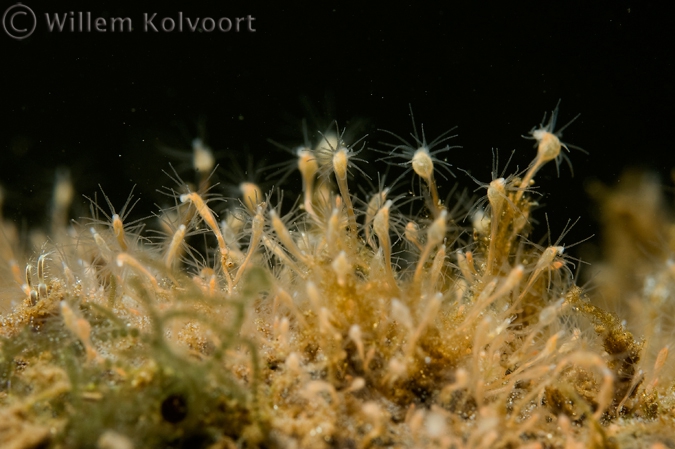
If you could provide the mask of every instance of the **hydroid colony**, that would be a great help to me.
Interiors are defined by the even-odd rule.
[[[675,442],[673,426],[673,366],[668,362],[675,272],[670,256],[675,231],[657,200],[644,214],[639,209],[641,188],[654,198],[661,198],[648,180],[637,177],[628,193],[596,186],[609,230],[608,257],[598,281],[597,296],[615,301],[606,311],[573,281],[574,259],[566,255],[564,236],[544,247],[528,241],[536,199],[535,174],[565,157],[556,127],[557,109],[531,132],[537,155],[524,171],[506,177],[494,167],[491,181],[480,184],[483,197],[467,207],[473,222],[466,226],[466,199],[441,200],[437,177],[452,175],[448,132],[427,144],[425,133],[415,128],[410,140],[394,135],[380,159],[400,167],[420,195],[409,199],[392,195],[394,183],[362,198],[355,194],[356,181],[366,176],[359,168],[364,144],[346,142],[342,131],[328,131],[293,152],[302,178],[302,194],[290,211],[282,209],[279,192],[263,192],[255,183],[242,183],[239,206],[220,209],[218,189],[207,177],[215,162],[209,150],[196,140],[194,148],[195,183],[185,182],[174,172],[172,186],[164,190],[172,203],[151,220],[130,222],[131,199],[120,208],[92,200],[92,218],[68,222],[68,211],[74,193],[68,178],[60,175],[54,194],[50,236],[34,235],[36,254],[20,254],[14,223],[3,219],[0,245],[3,312],[0,345],[0,439],[6,447],[91,447],[123,449],[134,447],[375,447],[504,448],[667,447]],[[624,324],[615,312],[632,306],[631,321]],[[160,224],[154,233],[143,228],[151,221]],[[667,244],[656,244],[648,236],[660,236]]]

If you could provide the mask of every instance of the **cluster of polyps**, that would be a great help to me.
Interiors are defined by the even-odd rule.
[[[473,210],[490,224],[475,226],[472,244],[460,246],[460,220],[440,198],[436,181],[440,168],[452,175],[449,163],[437,157],[451,150],[448,131],[428,144],[413,124],[412,143],[397,136],[383,160],[404,167],[422,182],[420,211],[416,217],[403,214],[389,196],[397,181],[360,201],[350,188],[350,168],[359,172],[359,150],[344,140],[344,132],[328,132],[295,151],[303,189],[300,205],[284,215],[273,194],[265,195],[254,183],[241,183],[241,205],[219,217],[211,206],[217,198],[205,174],[213,169],[214,159],[200,140],[195,145],[195,167],[201,175],[196,189],[174,176],[178,186],[167,190],[175,205],[161,212],[159,239],[143,238],[140,222],[126,223],[129,201],[119,213],[108,214],[94,202],[95,218],[80,228],[71,228],[59,217],[53,247],[38,258],[36,288],[31,263],[22,279],[12,245],[3,244],[2,251],[26,297],[11,323],[25,324],[39,316],[32,311],[51,300],[67,331],[86,348],[86,364],[106,366],[106,359],[117,364],[123,380],[134,379],[120,349],[101,338],[103,326],[92,326],[78,310],[94,307],[108,317],[151,336],[151,340],[187,364],[203,364],[206,369],[227,370],[248,394],[247,404],[266,435],[247,433],[239,437],[289,444],[294,439],[304,447],[370,445],[469,447],[550,443],[589,444],[608,436],[601,425],[640,409],[636,388],[619,388],[631,368],[592,348],[611,345],[615,322],[587,304],[573,282],[561,241],[542,248],[524,239],[530,228],[531,190],[534,175],[547,162],[561,158],[560,132],[554,134],[557,107],[548,123],[530,132],[538,144],[537,155],[523,176],[496,174],[484,185],[486,196]],[[63,216],[70,200],[55,194],[54,218]],[[198,250],[192,244],[196,233],[214,248]]]

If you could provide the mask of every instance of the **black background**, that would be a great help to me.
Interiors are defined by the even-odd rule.
[[[158,149],[161,145],[187,149],[203,123],[209,142],[225,168],[235,159],[245,168],[247,153],[263,166],[286,156],[266,140],[270,138],[292,146],[301,143],[300,119],[306,117],[312,129],[333,119],[350,128],[361,122],[369,146],[386,139],[375,130],[383,127],[405,136],[411,131],[408,103],[431,137],[457,124],[459,136],[453,142],[464,147],[449,154],[450,162],[489,182],[492,147],[499,149],[504,160],[515,149],[514,164],[525,167],[535,154],[532,143],[521,138],[561,99],[560,125],[581,112],[581,116],[565,133],[564,140],[586,149],[588,155],[573,150],[574,178],[565,164],[558,179],[554,166],[544,167],[539,177],[555,235],[567,219],[583,216],[567,243],[594,233],[593,210],[584,189],[589,178],[615,183],[624,167],[638,164],[659,172],[667,186],[670,169],[675,167],[672,132],[674,63],[672,14],[648,1],[576,2],[442,2],[432,3],[384,2],[358,6],[341,2],[276,2],[269,4],[235,1],[147,4],[104,2],[25,2],[39,16],[36,32],[20,42],[0,34],[3,59],[0,110],[0,183],[6,191],[5,213],[26,228],[44,224],[56,166],[69,166],[79,196],[72,215],[84,214],[89,204],[79,194],[93,195],[99,183],[119,210],[134,183],[142,200],[137,207],[138,215],[149,215],[163,199],[155,190],[171,183],[163,173],[170,163],[186,165]],[[143,12],[176,18],[180,10],[187,17],[253,16],[255,32],[159,33],[142,31]],[[95,17],[129,16],[135,25],[132,33],[49,33],[44,25],[44,13],[90,12]],[[460,184],[473,190],[475,184],[464,174],[458,174]],[[219,181],[228,182],[226,168],[218,172]],[[15,2],[2,2],[2,11]]]

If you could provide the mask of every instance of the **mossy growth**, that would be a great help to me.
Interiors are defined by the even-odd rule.
[[[255,447],[369,447],[516,448],[634,447],[645,433],[651,447],[666,447],[673,439],[675,367],[667,358],[674,325],[662,319],[654,330],[648,321],[674,309],[675,273],[671,247],[642,260],[624,292],[614,290],[628,264],[607,259],[595,292],[577,287],[572,268],[579,261],[566,255],[563,237],[545,247],[530,242],[536,209],[535,175],[550,161],[560,162],[562,144],[553,119],[531,132],[539,151],[525,171],[505,177],[494,168],[491,181],[482,184],[486,197],[469,200],[462,196],[440,200],[439,169],[449,171],[448,132],[428,145],[414,130],[412,144],[398,137],[381,158],[413,179],[414,194],[394,196],[399,180],[362,198],[353,189],[367,175],[357,166],[368,151],[347,141],[344,132],[324,132],[294,152],[303,182],[300,198],[291,209],[283,208],[279,191],[265,193],[253,182],[242,183],[240,204],[215,211],[221,197],[208,175],[216,162],[201,140],[195,148],[196,188],[173,173],[174,186],[163,190],[171,204],[144,221],[128,221],[131,198],[118,214],[108,200],[108,210],[92,199],[92,217],[67,221],[73,189],[61,175],[55,188],[49,237],[34,233],[35,255],[21,254],[12,220],[0,219],[0,285],[4,307],[0,322],[0,441],[10,448]],[[591,189],[603,205],[608,228],[620,213],[625,223],[638,199],[598,185]],[[639,221],[642,238],[655,228],[666,242],[674,227],[665,214],[652,213],[653,222]],[[645,305],[631,320],[621,315],[636,297]],[[634,256],[634,248],[615,240],[607,253],[618,257],[617,245]],[[596,292],[613,295],[612,308],[603,307]],[[611,238],[631,238],[625,226]]]

